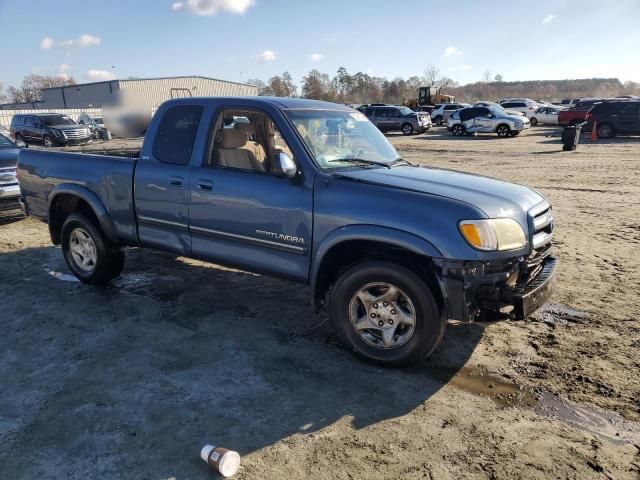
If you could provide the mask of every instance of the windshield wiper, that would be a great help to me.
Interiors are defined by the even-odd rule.
[[[393,162],[381,162],[367,159],[351,157],[327,160],[327,163],[337,163],[341,162],[352,163],[359,163],[369,165],[373,165],[382,166],[390,169]]]
[[[394,166],[407,165],[411,166],[415,166],[415,165],[406,160],[401,157],[398,157],[388,164],[390,168]]]

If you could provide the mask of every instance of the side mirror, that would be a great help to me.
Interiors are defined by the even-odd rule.
[[[28,146],[22,139],[19,139],[15,141],[16,146],[20,149],[24,149],[29,147]]]
[[[294,178],[298,171],[296,164],[290,156],[283,152],[280,151],[276,153],[276,160],[280,171],[285,177],[290,178]]]

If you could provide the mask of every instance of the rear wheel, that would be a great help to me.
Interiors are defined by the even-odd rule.
[[[506,137],[510,135],[510,130],[509,126],[505,124],[501,124],[496,128],[496,132],[499,137]]]
[[[531,117],[530,120],[530,124],[531,126],[535,126],[539,123],[538,122],[536,117]]]
[[[342,342],[357,356],[366,360],[388,366],[401,366],[416,362],[432,352],[440,341],[444,332],[445,322],[441,312],[428,285],[415,273],[401,265],[384,261],[370,261],[353,266],[343,273],[334,286],[330,298],[330,314],[332,322]]]
[[[436,124],[436,125],[441,126],[443,123],[443,117],[441,115],[437,115],[434,120]]]
[[[84,215],[77,213],[73,213],[63,223],[61,235],[63,255],[67,264],[75,276],[84,283],[95,285],[104,285],[120,274],[124,265],[124,253],[116,246],[111,244],[99,228],[95,226],[91,220]]]
[[[462,136],[465,132],[465,131],[464,127],[460,124],[455,124],[452,128],[452,134],[455,136]]]
[[[596,133],[599,138],[611,138],[615,136],[615,131],[613,127],[609,124],[605,123],[600,125],[599,126],[598,124]]]
[[[401,128],[402,133],[405,135],[411,135],[414,131],[414,129],[411,123],[404,123]]]

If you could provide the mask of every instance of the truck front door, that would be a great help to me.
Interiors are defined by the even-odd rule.
[[[173,252],[183,255],[189,255],[191,251],[191,239],[188,227],[188,204],[190,163],[194,147],[194,142],[203,112],[203,106],[186,104],[169,107],[163,113],[156,130],[149,132],[149,138],[153,140],[152,146],[145,144],[136,168],[134,181],[135,203],[139,239],[143,245]]]
[[[295,160],[296,156],[279,132],[290,130],[282,118],[273,118],[264,111],[251,108],[226,108],[214,114],[207,152],[201,165],[193,166],[190,182],[190,226],[193,256],[250,270],[302,281],[306,280],[309,268],[312,227],[313,177],[309,175],[291,179],[279,175],[275,157],[277,152],[284,152]]]

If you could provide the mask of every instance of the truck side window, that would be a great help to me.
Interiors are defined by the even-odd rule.
[[[226,109],[219,114],[214,126],[210,152],[206,162],[206,166],[214,166],[225,168],[266,173],[270,172],[275,161],[275,156],[278,151],[286,153],[293,159],[291,151],[276,126],[268,115],[254,110]]]
[[[24,118],[24,126],[27,127],[33,127],[34,125],[33,117],[28,116]]]
[[[154,155],[160,162],[181,165],[186,165],[190,160],[195,137],[202,113],[202,106],[196,105],[181,105],[169,108],[164,114],[158,128],[152,150]]]

